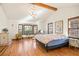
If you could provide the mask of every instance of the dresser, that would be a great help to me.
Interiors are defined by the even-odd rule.
[[[9,42],[8,33],[2,32],[4,33],[0,33],[0,46],[3,45],[1,46],[8,45]]]

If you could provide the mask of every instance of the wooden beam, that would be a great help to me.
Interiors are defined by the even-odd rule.
[[[74,19],[79,18],[79,16],[75,16],[77,17],[71,17],[67,19],[70,20]]]
[[[46,4],[40,3],[31,3],[33,4],[44,8],[52,10],[57,11],[57,8],[55,7],[50,6]]]

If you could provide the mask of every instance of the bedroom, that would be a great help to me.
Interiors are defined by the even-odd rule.
[[[52,36],[51,35],[56,35],[54,36],[55,37],[55,36],[59,36],[59,37],[63,35],[65,35],[67,38],[69,35],[68,35],[68,27],[69,27],[69,24],[68,24],[68,19],[76,19],[76,18],[79,18],[79,10],[78,9],[79,9],[79,4],[78,3],[66,3],[64,4],[64,3],[48,3],[48,4],[44,4],[44,5],[48,5],[49,6],[57,8],[56,12],[55,10],[51,10],[49,7],[47,8],[46,7],[41,7],[42,6],[34,5],[34,4],[30,4],[30,3],[2,3],[2,4],[0,4],[0,32],[2,32],[3,29],[7,28],[8,29],[9,37],[8,38],[9,38],[8,43],[10,46],[6,47],[4,50],[5,50],[5,52],[4,51],[1,53],[1,55],[9,55],[9,56],[15,56],[15,55],[23,56],[26,55],[26,56],[50,56],[53,55],[54,56],[55,55],[55,56],[62,56],[62,55],[64,56],[64,55],[67,55],[70,56],[71,55],[73,56],[74,55],[75,56],[76,55],[76,56],[79,55],[78,53],[79,52],[77,48],[75,49],[75,48],[72,48],[68,46],[67,47],[58,48],[58,49],[50,50],[47,52],[45,51],[45,49],[41,47],[40,44],[36,45],[36,42],[35,39],[33,37],[36,35],[38,35],[38,37],[42,38],[43,37],[45,39],[45,37],[49,39],[49,38],[52,38]],[[20,33],[23,35],[23,39],[22,40],[14,40],[16,38],[16,34],[19,32],[20,29],[19,29],[19,26],[21,24],[22,25],[22,28]],[[4,42],[3,43],[6,43],[6,40],[3,40],[1,41],[1,39],[0,39],[0,43]],[[30,26],[30,28],[27,29],[27,31],[28,33],[25,33],[26,27],[29,27]],[[36,30],[34,31],[34,26],[36,26]],[[30,34],[32,34],[33,37],[30,37]],[[40,33],[41,34],[41,37],[38,34]],[[30,30],[29,33],[28,30]],[[45,35],[45,37],[42,36]],[[49,38],[47,37],[50,36]],[[38,32],[38,34],[36,32]],[[35,34],[34,36],[33,34]],[[28,6],[29,6],[29,9]],[[30,29],[31,28],[31,30]],[[56,29],[58,29],[56,30]],[[74,41],[75,42],[75,40]],[[63,51],[63,50],[65,50]],[[40,52],[38,53],[38,52]],[[30,25],[29,25],[30,24]],[[79,24],[78,24],[79,25]],[[29,25],[29,26],[28,25]],[[76,26],[75,26],[76,27]],[[52,29],[51,29],[52,28]],[[79,30],[78,31],[79,31]],[[79,35],[79,34],[78,35]],[[78,36],[77,36],[78,37]],[[27,38],[26,38],[27,37]],[[29,37],[30,37],[30,38]],[[57,37],[56,37],[57,38]],[[33,39],[32,38],[33,38]],[[13,40],[12,39],[13,39]],[[34,39],[34,40],[33,39]],[[62,53],[61,53],[62,52]],[[70,53],[69,53],[70,52]]]

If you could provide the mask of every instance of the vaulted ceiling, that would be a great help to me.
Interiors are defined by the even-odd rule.
[[[5,3],[1,4],[4,12],[5,12],[6,15],[8,19],[13,20],[25,19],[30,20],[34,20],[32,21],[36,20],[35,21],[40,18],[44,17],[45,15],[48,16],[49,16],[49,13],[51,13],[48,9],[38,6],[32,4],[26,3]],[[57,3],[47,3],[47,5],[51,6],[55,6],[57,8],[64,8],[68,7],[79,6],[79,4],[75,3],[71,3],[73,4],[69,3],[70,4],[66,3],[68,4],[64,3],[66,4],[62,3],[63,4]],[[34,17],[32,17],[32,13],[36,14],[36,16]],[[54,10],[53,12],[55,12]],[[45,2],[45,4],[46,4],[46,3]],[[53,14],[53,13],[52,12],[52,14]]]
[[[2,4],[2,7],[5,13],[8,18],[9,19],[16,20],[26,18],[27,20],[30,19],[34,19],[34,20],[38,18],[40,18],[45,14],[49,11],[48,10],[44,8],[43,8],[30,4],[26,3],[26,4],[21,3],[23,4],[19,3],[18,4],[16,3],[12,3],[14,4],[9,3],[11,4]],[[32,17],[32,13],[36,14],[35,19]],[[35,10],[32,9],[35,8]]]

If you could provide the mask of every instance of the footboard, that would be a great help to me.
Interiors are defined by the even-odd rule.
[[[48,52],[48,50],[58,48],[65,46],[68,46],[68,42],[70,41],[66,40],[64,42],[64,39],[62,40],[51,41],[46,44],[43,43],[36,39],[36,43],[41,45],[41,46],[45,48],[46,52]],[[52,45],[49,44],[53,43],[52,44]],[[62,42],[61,43],[61,41],[62,41]]]
[[[45,44],[36,39],[34,40],[36,40],[36,44],[40,44],[46,51],[47,53],[48,51],[47,44]]]

